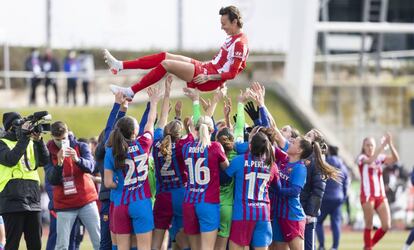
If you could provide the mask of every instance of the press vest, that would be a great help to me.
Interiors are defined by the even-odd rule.
[[[39,176],[35,166],[36,166],[35,155],[34,150],[33,143],[34,142],[30,141],[26,150],[27,160],[26,162],[24,155],[21,157],[16,165],[12,167],[10,167],[0,164],[0,192],[2,192],[8,182],[12,179],[19,179],[34,180],[40,182]],[[12,141],[4,138],[0,139],[0,140],[4,142],[8,147],[11,151],[16,145],[18,141]]]

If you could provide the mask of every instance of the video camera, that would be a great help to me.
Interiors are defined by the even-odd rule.
[[[19,119],[18,119],[13,122],[13,126],[19,128],[25,123],[30,121],[30,125],[28,129],[25,130],[29,131],[26,133],[43,133],[50,132],[50,121],[52,120],[52,116],[47,112],[49,111],[38,111],[40,112],[36,112],[29,116]]]

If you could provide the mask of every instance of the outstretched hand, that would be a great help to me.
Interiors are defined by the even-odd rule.
[[[154,87],[150,87],[147,89],[147,93],[149,97],[150,101],[151,102],[153,102],[157,103],[161,98],[161,93],[159,92],[161,92],[159,88]]]
[[[168,74],[165,80],[165,95],[169,94],[171,90],[171,86],[173,81],[173,76],[170,74]]]
[[[179,100],[178,100],[175,105],[175,117],[177,118],[181,118],[182,110],[182,102]]]
[[[197,89],[189,88],[185,87],[184,89],[183,87],[184,95],[185,95],[190,98],[193,102],[199,100],[199,91]]]
[[[253,103],[254,102],[250,101],[245,105],[244,109],[249,116],[252,120],[253,121],[254,121],[259,118],[259,109],[258,107],[256,108]]]

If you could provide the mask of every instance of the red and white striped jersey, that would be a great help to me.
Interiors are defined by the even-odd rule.
[[[358,164],[361,177],[361,192],[360,197],[362,202],[366,202],[372,197],[385,197],[384,181],[383,180],[382,169],[386,156],[385,154],[380,154],[375,161],[370,164],[363,163],[363,161],[370,158],[364,154],[361,154],[358,158]]]
[[[228,36],[225,42],[222,46],[219,52],[210,63],[214,66],[218,73],[222,75],[222,80],[232,79],[240,72],[244,69],[246,65],[246,61],[249,53],[247,37],[244,33],[242,33],[232,36]]]

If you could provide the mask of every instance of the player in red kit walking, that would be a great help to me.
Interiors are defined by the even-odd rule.
[[[382,164],[391,165],[399,160],[399,156],[393,144],[391,135],[388,133],[384,135],[383,140],[377,148],[374,138],[368,137],[363,140],[362,150],[357,160],[361,176],[361,187],[360,200],[364,215],[365,226],[364,235],[364,250],[372,250],[376,244],[385,234],[391,225],[391,218],[389,205],[385,194],[385,190],[382,175]],[[373,236],[371,234],[373,227],[373,222],[374,212],[378,212],[377,213],[381,222],[381,227],[375,232]],[[391,154],[387,155],[383,153],[387,146],[390,148]]]
[[[245,67],[247,58],[249,53],[247,37],[242,31],[243,22],[240,12],[236,6],[229,6],[220,9],[219,13],[221,16],[221,28],[225,31],[228,36],[226,40],[213,60],[206,62],[201,62],[185,56],[172,54],[167,52],[163,52],[138,58],[131,61],[120,61],[115,58],[106,50],[104,50],[104,57],[106,62],[109,66],[112,73],[117,74],[119,71],[127,69],[152,69],[149,73],[131,87],[127,88],[111,85],[111,91],[115,93],[121,91],[127,98],[132,99],[135,93],[157,82],[168,72],[187,82],[187,87],[199,89],[201,91],[210,91],[218,88],[224,85],[226,80],[234,79]]]

